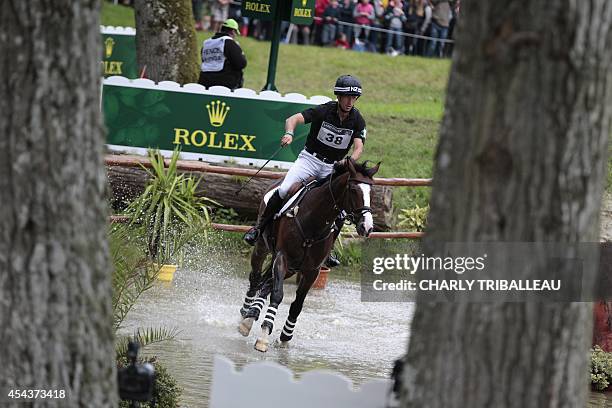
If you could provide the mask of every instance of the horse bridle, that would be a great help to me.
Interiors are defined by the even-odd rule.
[[[349,213],[346,209],[339,208],[335,199],[331,185],[333,180],[334,171],[332,171],[328,185],[333,204],[336,211],[340,212],[344,210],[347,214],[346,219],[351,223],[355,225],[357,224],[357,221],[367,213],[372,213],[372,209],[368,206],[364,206],[357,208],[352,209]],[[372,183],[367,182],[353,178],[349,176],[344,192],[348,189],[352,181],[355,184],[367,184],[371,185]],[[360,218],[355,218],[358,216]]]

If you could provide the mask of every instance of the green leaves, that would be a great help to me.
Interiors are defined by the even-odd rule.
[[[167,167],[163,158],[158,151],[149,151],[151,168],[144,168],[151,177],[142,194],[130,203],[126,211],[130,221],[126,224],[114,224],[110,232],[111,254],[114,266],[113,281],[113,298],[114,328],[118,329],[129,312],[140,296],[153,285],[162,265],[181,258],[180,250],[198,234],[206,234],[210,224],[209,205],[217,203],[197,194],[199,180],[177,172],[178,151],[174,152]]]
[[[141,226],[132,226],[125,224],[113,224],[109,233],[110,253],[114,268],[112,277],[113,293],[112,297],[113,317],[113,323],[115,330],[119,329],[123,321],[141,294],[152,287],[159,271],[147,258],[147,243],[145,231]]]
[[[612,381],[612,353],[604,352],[597,344],[591,351],[591,383],[596,389],[602,391],[607,389]]]
[[[426,225],[428,212],[429,212],[429,206],[421,207],[420,208],[417,204],[416,207],[409,209],[404,209],[400,210],[399,220],[398,226],[402,226],[407,227],[411,231],[416,231],[420,232],[424,230]]]
[[[219,205],[206,197],[198,196],[197,191],[200,181],[184,174],[178,174],[177,167],[179,152],[175,150],[167,166],[163,157],[158,151],[150,151],[149,156],[151,168],[145,168],[150,178],[149,183],[142,194],[128,206],[127,213],[130,217],[130,225],[142,224],[148,233],[147,239],[150,259],[169,259],[177,240],[181,241],[181,235],[191,235],[190,230],[201,231],[206,231],[210,222],[210,216],[209,205]]]
[[[138,343],[141,348],[143,348],[151,344],[157,343],[174,339],[180,332],[176,329],[167,329],[162,327],[154,328],[149,327],[145,329],[137,329],[133,336],[119,338],[115,346],[116,353],[116,360],[127,359],[127,350],[129,341],[132,340]]]

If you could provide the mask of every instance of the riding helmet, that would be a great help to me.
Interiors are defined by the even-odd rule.
[[[360,81],[356,77],[349,75],[341,75],[337,80],[334,89],[334,95],[342,95],[361,96],[362,92]]]

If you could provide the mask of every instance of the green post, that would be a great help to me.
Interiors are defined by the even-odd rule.
[[[271,44],[268,67],[267,80],[263,90],[267,90],[278,91],[274,83],[275,79],[277,59],[280,39],[282,18],[281,15],[282,8],[280,4],[275,8],[275,11],[273,21],[273,26]]]

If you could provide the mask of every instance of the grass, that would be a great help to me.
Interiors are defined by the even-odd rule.
[[[432,167],[450,66],[450,60],[435,60],[416,57],[399,57],[393,58],[379,54],[363,53],[311,46],[281,44],[277,66],[276,85],[281,93],[296,92],[309,96],[318,95],[333,96],[331,91],[335,80],[339,75],[349,73],[358,76],[362,82],[364,94],[357,104],[366,120],[368,128],[368,138],[363,158],[373,161],[383,160],[379,175],[385,177],[428,178],[432,176]],[[247,37],[239,37],[239,41],[247,57],[248,65],[245,71],[245,87],[260,90],[266,82],[268,57],[270,44]],[[394,206],[396,210],[427,205],[430,189],[426,187],[417,188],[401,187],[394,190]],[[134,26],[133,9],[103,2],[102,21],[104,25]],[[609,193],[612,189],[612,167],[609,160],[606,189]],[[198,37],[199,44],[212,34],[199,32]]]
[[[117,26],[130,27],[135,27],[134,14],[133,9],[131,8],[119,5],[117,6],[111,4],[107,1],[102,1],[102,8],[101,25]]]

